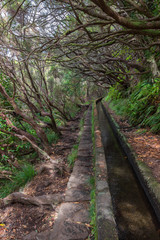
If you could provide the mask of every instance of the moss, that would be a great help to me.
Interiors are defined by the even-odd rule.
[[[137,163],[140,170],[145,180],[146,181],[149,188],[155,195],[159,203],[160,203],[160,184],[155,178],[153,175],[152,171],[151,170],[144,162],[137,160]]]
[[[91,195],[90,208],[90,214],[91,220],[90,224],[92,228],[91,233],[92,236],[88,238],[88,240],[92,239],[97,240],[98,238],[97,233],[98,235],[97,231],[96,214],[96,194],[95,179],[95,175],[90,179],[90,183],[92,187]],[[94,110],[96,106],[94,101],[94,103],[92,105],[92,134],[93,150],[93,156],[95,156],[95,134],[94,136],[95,125]],[[93,161],[95,165],[95,157],[93,157]],[[94,173],[95,171],[95,166],[94,168]]]

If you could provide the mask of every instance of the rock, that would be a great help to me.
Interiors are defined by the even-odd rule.
[[[38,232],[34,231],[29,234],[23,237],[23,240],[35,240],[36,238],[37,233]]]

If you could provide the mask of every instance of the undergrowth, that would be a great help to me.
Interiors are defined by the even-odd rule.
[[[15,169],[17,168],[12,169],[12,175],[8,176],[8,179],[4,179],[1,181],[0,194],[0,198],[4,198],[5,197],[11,193],[15,191],[18,191],[20,187],[22,187],[34,177],[36,173],[33,166],[27,163],[23,165],[20,170]],[[3,169],[1,165],[0,168],[1,171]],[[7,169],[8,170],[10,170],[9,166]]]
[[[84,115],[82,119],[81,119],[79,123],[79,127],[80,131],[79,129],[79,134],[77,142],[78,143],[74,145],[72,149],[70,154],[68,155],[67,160],[69,167],[73,168],[76,157],[77,159],[78,150],[80,139],[83,129],[84,122],[85,112]]]
[[[59,138],[58,134],[57,134],[50,129],[46,129],[46,132],[45,130],[47,137],[48,141],[50,145],[53,143],[55,143],[56,144]]]
[[[105,100],[110,102],[110,107],[119,115],[126,117],[133,126],[148,127],[150,128],[152,132],[156,133],[160,133],[160,82],[160,78],[157,78],[153,80],[155,81],[140,81],[132,90],[131,88],[126,90],[126,92],[119,87],[120,85],[118,84],[113,87],[111,87]],[[131,93],[127,95],[127,91]]]
[[[73,168],[75,160],[77,156],[78,150],[78,144],[74,145],[72,149],[70,154],[69,154],[67,159],[69,167]]]
[[[95,174],[94,176],[90,178],[90,183],[92,187],[91,194],[90,193],[91,198],[90,205],[90,216],[91,220],[90,224],[92,229],[91,231],[91,235],[88,240],[92,240],[91,239],[97,240],[98,239],[97,235],[97,231],[96,216],[96,195],[95,178]],[[93,103],[92,106],[92,135],[93,151],[93,156],[95,156],[95,136],[94,132],[95,128],[94,117],[94,113],[95,103]],[[93,157],[93,164],[95,165],[95,157]],[[95,166],[94,169],[93,169],[95,172]]]

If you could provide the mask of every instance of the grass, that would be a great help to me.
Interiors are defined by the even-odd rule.
[[[94,113],[95,103],[93,103],[92,106],[92,120],[91,118],[92,124],[92,140],[94,144],[94,125],[95,127],[94,118]]]
[[[78,146],[80,145],[77,144],[75,145],[74,145],[72,149],[70,154],[69,154],[67,159],[68,165],[72,168],[73,168],[75,160],[77,156],[78,150]]]
[[[96,195],[95,178],[95,174],[94,176],[90,178],[90,183],[92,187],[91,194],[90,193],[91,198],[90,205],[90,214],[91,220],[90,224],[92,228],[91,233],[91,238],[87,239],[89,240],[90,239],[94,240],[93,239],[97,240],[98,239],[97,232],[96,215]],[[93,150],[93,156],[95,156],[95,133],[94,135],[95,128],[95,124],[94,113],[95,103],[93,103],[92,106],[92,134]],[[95,165],[95,157],[93,157],[93,162]],[[94,166],[94,170],[95,172],[95,168]]]
[[[81,135],[83,130],[84,120],[85,114],[87,113],[84,113],[84,115],[82,119],[80,120],[79,125],[79,130],[80,128],[78,139],[77,141],[79,142],[75,145],[73,147],[70,154],[68,156],[67,160],[69,167],[73,168],[75,160],[77,157],[78,152],[78,148],[80,140]]]
[[[59,138],[59,136],[51,129],[47,128],[46,127],[45,132],[47,136],[48,141],[50,145],[53,143],[55,143],[56,144]]]
[[[142,135],[147,132],[147,129],[138,129],[136,132],[137,134]]]
[[[51,131],[48,133],[47,134],[48,141],[50,145],[53,143],[55,143],[56,144],[59,138],[59,136],[55,133],[52,131]]]
[[[149,127],[152,132],[158,134],[160,133],[160,120],[159,122],[160,114],[160,104],[159,100],[160,88],[160,79],[159,78],[152,80],[152,84],[149,80],[138,81],[140,82],[132,88],[131,87],[126,90],[122,89],[119,83],[109,89],[107,97],[106,96],[105,101],[109,101],[109,105],[112,110],[114,110],[117,115],[123,116],[127,118],[132,126]]]
[[[31,180],[36,174],[36,173],[33,166],[27,163],[27,164],[24,165],[21,170],[14,169],[13,172],[13,176],[10,177],[10,179],[4,180],[0,183],[2,183],[2,185],[0,189],[0,198],[4,198],[5,197],[11,193],[17,190],[19,190],[19,188],[25,186],[25,184]]]

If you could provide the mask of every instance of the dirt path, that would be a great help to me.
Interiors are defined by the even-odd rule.
[[[50,229],[54,224],[55,218],[57,214],[57,210],[56,205],[45,205],[40,207],[32,205],[26,205],[19,203],[8,205],[8,206],[0,210],[0,239],[7,240],[14,240],[23,239],[23,237],[33,231],[40,232]],[[70,175],[69,171],[61,171],[53,172],[53,169],[46,169],[36,176],[25,188],[22,192],[30,196],[38,196],[52,194],[58,194],[56,193],[64,194]],[[79,130],[79,121],[82,116],[80,113],[76,120],[68,122],[66,126],[62,132],[62,136],[59,140],[58,143],[53,146],[53,153],[52,158],[56,160],[62,161],[65,165],[67,170],[67,156],[70,152],[73,146],[77,141]],[[41,165],[42,163],[38,164]]]
[[[92,145],[91,116],[92,110],[90,105],[85,116],[84,124],[82,132],[78,149],[77,157],[70,177],[67,186],[64,199],[59,208],[57,217],[54,224],[52,230],[48,230],[37,234],[35,231],[30,235],[24,238],[23,240],[72,240],[87,240],[91,232],[90,225],[90,202],[91,198],[90,195],[92,187],[90,183],[90,180],[94,173],[93,170],[93,150]]]

